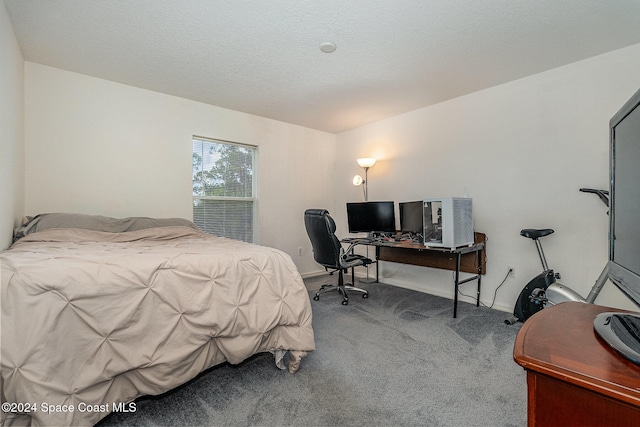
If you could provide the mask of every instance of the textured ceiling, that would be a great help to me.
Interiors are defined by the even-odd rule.
[[[165,0],[4,0],[25,60],[333,133],[345,130],[640,42],[640,0]],[[329,55],[320,51],[319,45],[327,40],[337,44],[337,50]]]

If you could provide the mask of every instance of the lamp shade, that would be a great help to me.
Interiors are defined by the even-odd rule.
[[[358,159],[357,160],[357,164],[358,163],[360,167],[366,168],[370,168],[371,167],[376,163],[376,159],[374,158],[360,158]]]
[[[359,175],[355,175],[353,179],[353,185],[356,186],[362,185],[364,183],[364,179]]]

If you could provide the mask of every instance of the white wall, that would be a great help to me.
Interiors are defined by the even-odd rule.
[[[26,176],[26,212],[30,215],[46,212],[78,212],[118,217],[143,216],[192,218],[191,178],[192,136],[197,135],[259,146],[258,163],[259,243],[281,249],[290,254],[302,273],[319,270],[311,256],[310,244],[304,228],[303,213],[308,206],[333,208],[335,135],[271,120],[32,63],[25,62]],[[303,247],[303,256],[298,256],[298,247]]]
[[[488,235],[488,274],[483,277],[482,301],[488,305],[510,266],[517,272],[498,291],[495,307],[510,312],[523,285],[540,270],[533,242],[519,236],[519,230],[528,227],[553,227],[557,232],[543,241],[551,266],[562,273],[564,283],[586,295],[607,259],[607,219],[605,206],[594,196],[577,192],[580,187],[608,188],[608,119],[640,86],[640,44],[369,125],[336,136],[291,125],[31,63],[25,65],[26,214],[56,211],[71,211],[120,216],[191,216],[191,135],[197,135],[259,145],[259,214],[260,243],[279,248],[291,254],[302,274],[316,273],[301,215],[309,207],[326,207],[333,213],[342,234],[347,235],[344,202],[363,199],[361,189],[350,185],[353,174],[361,173],[354,159],[368,155],[380,159],[369,172],[370,200],[392,199],[398,202],[438,196],[462,196],[465,192],[474,199],[475,229]],[[452,297],[451,272],[383,263],[381,272],[386,282]],[[610,284],[596,302],[606,305],[635,308]],[[303,256],[297,256],[297,247],[303,247]],[[472,283],[464,291],[473,294]]]
[[[23,105],[24,83],[24,61],[16,40],[4,3],[0,3],[0,10],[0,249],[4,249],[9,246],[11,242],[13,229],[19,222],[24,213],[24,134],[24,110]]]
[[[580,187],[608,188],[608,123],[610,118],[640,86],[640,44],[557,69],[418,110],[337,135],[339,153],[336,161],[336,187],[338,207],[351,200],[362,200],[362,191],[350,185],[353,174],[360,173],[355,158],[374,156],[379,161],[369,172],[369,200],[411,201],[429,197],[463,196],[465,192],[473,199],[475,229],[488,235],[488,272],[482,282],[482,301],[490,305],[495,291],[511,266],[515,268],[515,278],[508,279],[498,292],[495,307],[510,312],[521,289],[541,268],[533,242],[518,235],[522,228],[553,228],[557,233],[544,239],[543,244],[550,266],[562,273],[564,283],[586,296],[607,260],[607,210],[597,197],[579,192]],[[451,272],[384,263],[381,270],[386,282],[453,297]],[[608,284],[596,303],[627,308],[635,308],[613,285]],[[474,295],[473,282],[463,287],[466,294]],[[346,214],[337,227],[346,231]]]

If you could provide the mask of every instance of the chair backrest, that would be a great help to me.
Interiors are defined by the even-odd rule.
[[[336,226],[334,221],[327,210],[323,209],[307,209],[304,214],[304,218],[306,230],[311,242],[315,261],[323,266],[331,268],[340,268],[339,260],[341,245],[339,240],[335,235]]]

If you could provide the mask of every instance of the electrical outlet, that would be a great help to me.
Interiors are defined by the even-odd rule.
[[[515,268],[513,267],[509,267],[508,272],[508,277],[515,278]]]
[[[303,249],[302,247],[298,247],[298,256],[301,256],[303,253]]]

